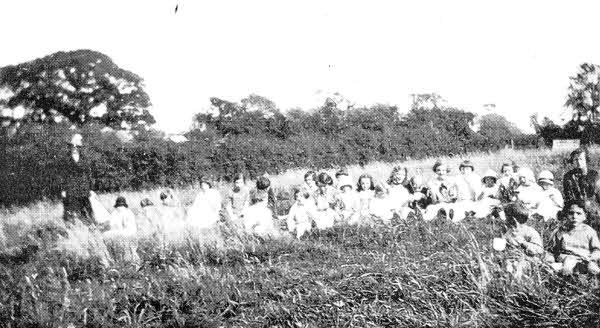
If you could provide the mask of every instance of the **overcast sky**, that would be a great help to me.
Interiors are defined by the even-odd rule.
[[[327,95],[338,92],[359,105],[379,103],[397,104],[403,112],[408,110],[411,93],[438,92],[452,105],[479,113],[484,103],[494,103],[499,111],[523,129],[529,129],[529,114],[536,113],[558,119],[565,103],[569,78],[583,61],[600,64],[600,5],[593,1],[405,1],[215,1],[171,0],[33,1],[3,1],[0,5],[0,27],[1,33],[0,66],[16,64],[63,50],[92,49],[108,54],[120,67],[133,71],[143,77],[154,106],[151,111],[162,129],[173,133],[190,127],[192,114],[208,107],[211,95],[237,102],[252,92],[272,99],[282,110],[294,107],[309,108],[321,105]]]

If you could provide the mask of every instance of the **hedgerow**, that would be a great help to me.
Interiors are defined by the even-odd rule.
[[[470,129],[474,114],[454,109],[414,109],[405,115],[400,115],[396,107],[379,105],[373,107],[340,111],[335,108],[325,107],[310,112],[294,110],[284,115],[279,112],[266,116],[259,113],[241,110],[225,117],[197,116],[197,120],[204,123],[205,129],[195,129],[187,133],[188,142],[176,143],[166,140],[158,133],[141,132],[131,141],[125,142],[113,132],[102,132],[102,126],[91,124],[80,129],[85,141],[84,154],[92,163],[94,190],[101,192],[148,189],[163,186],[177,187],[194,184],[201,175],[211,175],[215,177],[227,177],[239,171],[253,177],[267,173],[276,174],[292,168],[307,167],[318,169],[358,164],[363,165],[371,161],[394,162],[409,158],[416,159],[429,156],[461,154],[478,150],[493,150],[505,146],[505,141],[489,140]],[[0,204],[9,205],[22,204],[41,199],[57,199],[60,189],[57,182],[68,156],[66,142],[73,131],[67,123],[51,124],[29,123],[20,128],[14,136],[2,138],[0,145],[3,154],[0,169]],[[516,144],[526,147],[532,146],[536,140],[520,137]]]

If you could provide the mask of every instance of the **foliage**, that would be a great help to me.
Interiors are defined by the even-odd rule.
[[[72,123],[81,124],[96,121],[114,128],[129,127],[133,128],[144,127],[156,122],[148,110],[151,101],[143,88],[142,79],[137,75],[119,67],[107,56],[99,52],[88,50],[79,50],[67,52],[58,52],[48,56],[13,66],[0,68],[0,88],[6,96],[0,106],[5,107],[5,112],[13,112],[2,116],[4,125],[13,125],[23,122],[55,122],[65,118]]]
[[[580,65],[578,70],[574,76],[570,77],[571,82],[568,91],[567,99],[565,106],[571,109],[573,116],[572,121],[580,122],[587,121],[597,123],[599,118],[600,94],[600,66],[589,63],[584,63]]]
[[[482,116],[480,120],[480,126],[478,132],[485,138],[494,143],[506,143],[510,140],[520,136],[523,134],[515,124],[509,121],[503,116],[494,113],[490,113]]]

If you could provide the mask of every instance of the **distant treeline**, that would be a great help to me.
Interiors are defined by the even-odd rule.
[[[197,114],[195,118],[196,127],[187,133],[188,142],[176,143],[164,139],[160,132],[139,131],[133,141],[124,142],[113,133],[102,133],[100,125],[86,125],[78,130],[85,136],[83,154],[92,161],[95,190],[103,192],[152,188],[159,186],[181,186],[194,184],[201,175],[208,174],[219,179],[240,171],[252,177],[266,173],[276,174],[290,168],[307,167],[318,169],[380,161],[388,162],[442,155],[459,155],[467,152],[500,149],[513,142],[517,148],[536,147],[537,135],[507,135],[500,133],[498,138],[474,132],[471,127],[475,114],[451,108],[439,109],[413,108],[408,114],[400,115],[396,107],[380,105],[367,108],[355,108],[343,111],[328,105],[313,111],[293,110],[283,113],[278,110],[249,110],[226,102],[220,104],[220,115]],[[66,142],[74,132],[67,123],[28,123],[11,136],[3,135],[1,142],[2,161],[0,168],[0,204],[9,205],[22,204],[41,199],[57,199],[60,192],[57,179],[69,154]]]

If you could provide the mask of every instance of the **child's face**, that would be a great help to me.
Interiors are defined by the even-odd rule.
[[[400,184],[404,181],[406,177],[406,173],[404,170],[400,170],[400,171],[395,172],[393,176],[392,177],[392,183],[395,184]]]
[[[206,190],[210,189],[210,185],[208,183],[204,182],[202,182],[201,185],[200,184],[202,190]]]
[[[364,177],[360,179],[360,183],[362,190],[369,190],[371,186],[371,179],[367,177]]]
[[[463,175],[469,174],[473,172],[473,169],[470,167],[461,167],[460,170]]]
[[[244,180],[242,179],[238,179],[234,181],[234,186],[237,190],[242,189],[240,188],[244,186]]]
[[[411,180],[410,182],[413,189],[417,189],[421,186],[423,185],[423,180],[421,176],[414,176]]]
[[[572,158],[573,165],[577,168],[586,169],[587,167],[587,162],[585,157],[585,153],[581,153]]]
[[[507,165],[506,165],[504,166],[503,166],[501,172],[504,176],[508,176],[514,173],[514,172],[511,166]]]
[[[315,182],[312,176],[306,176],[304,180],[307,185],[311,186],[315,185]]]
[[[308,193],[298,192],[297,194],[296,192],[295,198],[299,205],[302,205],[306,204],[307,200],[310,196]]]
[[[525,186],[529,186],[530,184],[526,177],[522,176],[520,176],[519,179],[519,184]]]
[[[436,168],[435,173],[439,178],[446,176],[447,172],[447,167],[444,163]]]
[[[586,215],[584,209],[583,209],[577,205],[573,205],[568,209],[567,216],[567,223],[568,223],[574,226],[581,224],[586,220]]]
[[[544,181],[540,181],[539,183],[538,181],[539,186],[544,190],[549,190],[552,185],[549,183]]]
[[[494,178],[490,177],[486,177],[485,179],[484,177],[484,182],[485,186],[489,188],[494,187],[496,182]]]
[[[352,191],[352,186],[348,185],[344,186],[341,189],[342,193],[348,193]]]

